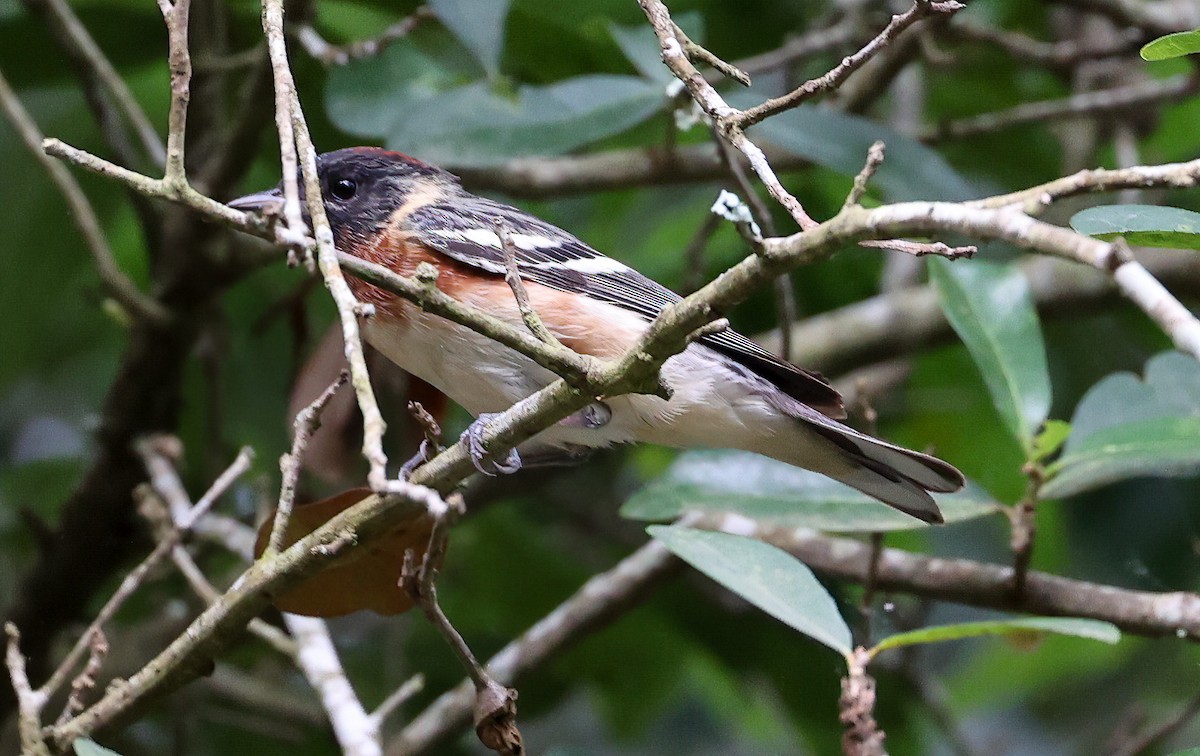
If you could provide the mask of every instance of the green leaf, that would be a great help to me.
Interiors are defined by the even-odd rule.
[[[916,140],[867,119],[818,106],[805,105],[782,113],[754,127],[752,134],[813,162],[849,176],[855,176],[863,165],[869,148],[877,139],[886,142],[886,159],[872,179],[871,185],[880,189],[892,201],[923,200],[957,201],[975,198],[979,193],[940,154]],[[738,91],[730,94],[729,102],[738,107],[747,107],[758,103],[760,94]]]
[[[1189,356],[1176,352],[1167,352],[1154,357],[1146,366],[1145,381],[1130,373],[1118,373],[1106,377],[1087,392],[1076,409],[1072,422],[1073,431],[1064,448],[1063,456],[1047,469],[1048,479],[1039,492],[1044,499],[1074,495],[1115,481],[1142,476],[1187,476],[1200,472],[1200,363]]]
[[[1052,456],[1059,451],[1071,433],[1071,427],[1069,423],[1059,420],[1048,420],[1034,439],[1032,459],[1039,462]]]
[[[782,622],[846,656],[852,651],[850,631],[837,609],[834,600],[803,563],[776,547],[753,539],[725,533],[699,530],[676,526],[653,525],[647,528],[648,533],[682,559],[706,575]]]
[[[490,77],[495,77],[499,72],[500,57],[503,49],[505,19],[508,13],[510,0],[429,0],[430,6],[441,22],[465,45],[484,67]]]
[[[73,746],[76,756],[121,756],[120,754],[112,750],[102,746],[89,739],[79,738],[73,741]]]
[[[1115,645],[1120,639],[1120,630],[1111,623],[1090,619],[1074,618],[1034,617],[991,621],[972,622],[923,628],[918,630],[896,634],[881,640],[871,651],[872,655],[885,650],[905,646],[991,635],[1042,635],[1048,633],[1085,638]]]
[[[1051,389],[1041,329],[1026,279],[1014,265],[981,261],[952,264],[942,259],[933,259],[930,266],[930,274],[948,320],[966,345],[981,373],[1003,421],[1028,454],[1032,453],[1034,435],[1048,415],[1051,399]]]
[[[344,66],[335,66],[330,69],[325,102],[327,115],[340,129],[354,135],[377,138],[386,132],[394,119],[396,109],[422,101],[463,82],[462,73],[452,71],[411,45],[396,44],[388,47],[380,54],[352,61]]]
[[[1162,477],[1186,477],[1200,472],[1200,417],[1183,418],[1160,418],[1109,428],[1094,434],[1049,468],[1049,479],[1040,490],[1040,498],[1059,498],[1073,495],[1124,479],[1147,476]]]
[[[1153,40],[1142,47],[1140,53],[1143,59],[1149,61],[1159,61],[1183,56],[1191,54],[1200,53],[1200,29],[1174,33]]]
[[[738,451],[696,450],[682,453],[664,474],[633,495],[620,510],[623,517],[647,521],[670,521],[689,511],[734,512],[771,526],[813,528],[836,532],[873,532],[903,530],[927,527],[924,523],[830,478],[752,453]],[[999,506],[978,486],[970,484],[961,492],[934,496],[948,523],[989,515],[999,511]]]
[[[388,147],[418,156],[424,160],[457,166],[493,164],[516,156],[559,154],[632,127],[661,109],[665,101],[660,87],[639,77],[608,75],[579,76],[549,85],[520,87],[514,99],[498,94],[488,82],[479,81],[443,91],[433,91],[452,76],[442,69],[423,67],[420,53],[409,53],[390,59],[387,69],[370,71],[369,76],[334,78],[329,88],[328,107],[330,118],[341,128],[353,134],[383,138]],[[392,80],[398,70],[424,70],[418,81]]]
[[[1110,205],[1088,208],[1072,216],[1070,223],[1073,228],[1080,233],[1108,241],[1121,236],[1132,245],[1189,249],[1200,249],[1200,213],[1177,208],[1148,205]]]

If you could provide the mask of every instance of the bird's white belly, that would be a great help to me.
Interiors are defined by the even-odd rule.
[[[708,349],[694,345],[665,363],[662,376],[675,393],[669,401],[654,396],[632,395],[603,399],[613,414],[609,422],[600,428],[586,428],[573,424],[558,424],[537,435],[537,441],[554,446],[602,447],[620,443],[645,442],[681,447],[751,448],[775,433],[780,413],[724,366],[724,362]],[[473,331],[433,315],[416,313],[403,324],[386,317],[370,319],[363,329],[369,343],[404,370],[432,384],[473,415],[500,412],[552,382],[557,376],[518,353]]]

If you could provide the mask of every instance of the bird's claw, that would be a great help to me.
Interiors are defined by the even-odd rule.
[[[480,415],[464,432],[463,437],[467,444],[468,454],[474,467],[482,474],[488,476],[495,476],[501,474],[512,474],[521,469],[522,464],[520,456],[515,448],[509,449],[502,460],[494,459],[485,447],[483,436],[484,427],[495,415],[486,413]]]
[[[407,481],[416,469],[430,460],[436,454],[437,450],[432,448],[428,440],[424,438],[420,443],[418,451],[400,467],[398,476],[400,480]]]

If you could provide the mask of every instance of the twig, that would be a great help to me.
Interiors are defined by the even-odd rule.
[[[216,603],[221,594],[208,580],[184,546],[176,545],[171,553],[172,560],[197,595],[208,604]],[[277,627],[259,618],[254,618],[247,626],[247,630],[284,656],[290,659],[294,659],[298,651],[296,642]],[[252,538],[253,534],[248,527],[243,525],[247,532],[248,537]]]
[[[267,42],[275,99],[275,120],[279,146],[284,200],[282,214],[287,236],[303,252],[305,261],[311,270],[312,264],[309,249],[300,242],[307,234],[302,215],[299,193],[299,167],[293,123],[293,110],[297,104],[297,98],[288,60],[284,34],[282,0],[263,0],[262,23]],[[294,250],[289,250],[289,264],[295,264]]]
[[[394,42],[405,37],[421,24],[436,17],[432,9],[422,4],[406,17],[390,25],[375,37],[341,45],[334,45],[324,40],[311,24],[304,24],[298,27],[296,34],[298,40],[308,54],[325,65],[344,65],[355,60],[379,54]]]
[[[40,715],[47,698],[45,693],[33,689],[28,678],[25,659],[20,650],[20,633],[15,625],[10,622],[5,625],[7,640],[5,660],[11,682],[18,700],[18,727],[23,753],[32,756],[50,756],[51,752],[43,736]]]
[[[377,731],[381,731],[388,718],[401,706],[424,689],[426,682],[423,674],[418,673],[411,677],[384,699],[370,715]]]
[[[382,752],[377,721],[369,715],[363,707],[341,664],[326,623],[320,619],[284,613],[284,622],[298,645],[297,664],[312,687],[317,691],[343,753],[349,756],[379,756]]]
[[[970,20],[967,16],[959,16],[953,23],[943,27],[943,32],[950,36],[970,41],[978,41],[996,45],[1005,51],[1015,63],[1040,65],[1057,68],[1069,67],[1085,61],[1119,56],[1135,50],[1145,39],[1146,35],[1140,30],[1133,28],[1114,30],[1113,38],[1101,44],[1073,39],[1068,39],[1055,42],[1045,42],[1019,32],[1002,29]]]
[[[1186,725],[1200,713],[1200,696],[1193,696],[1178,712],[1155,727],[1123,744],[1107,756],[1134,756],[1145,753],[1155,746],[1160,744]]]
[[[834,376],[951,340],[953,334],[932,288],[923,284],[897,289],[824,313],[806,318],[792,325],[796,362]],[[1044,256],[1031,256],[1019,261],[1018,266],[1030,284],[1033,300],[1042,321],[1085,316],[1118,298],[1116,285],[1109,276],[1062,259]],[[1192,252],[1161,250],[1147,256],[1146,265],[1151,274],[1183,296],[1200,297],[1200,263]],[[771,332],[757,337],[768,348],[773,348]]]
[[[119,74],[65,0],[25,0],[25,4],[33,10],[41,12],[48,21],[48,25],[59,39],[64,51],[75,64],[84,84],[85,93],[92,105],[109,144],[120,157],[132,165],[137,165],[138,161],[132,160],[128,145],[119,131],[120,126],[117,115],[104,100],[104,91],[113,98],[117,107],[128,121],[137,137],[145,154],[155,166],[160,168],[164,165],[165,155],[163,144],[151,122]]]
[[[506,268],[505,279],[513,293],[523,322],[532,334],[545,344],[560,344],[557,338],[549,331],[531,303],[517,264],[515,245],[508,229],[501,218],[497,217],[494,222]]]
[[[436,583],[437,566],[444,555],[450,518],[462,514],[461,499],[435,519],[428,546],[419,565],[412,550],[406,551],[400,585],[408,593],[458,657],[475,688],[474,716],[477,736],[484,745],[498,753],[515,756],[523,753],[522,739],[516,724],[516,691],[497,683],[479,663],[461,635],[448,619],[437,600]]]
[[[128,598],[137,590],[153,568],[177,546],[193,524],[209,510],[223,490],[248,468],[253,456],[248,448],[243,448],[235,460],[217,480],[203,498],[193,506],[186,501],[186,494],[183,502],[179,502],[179,492],[183,490],[172,468],[169,476],[163,474],[162,467],[165,459],[161,447],[152,443],[140,443],[137,448],[145,460],[153,482],[164,487],[157,492],[170,503],[174,527],[170,533],[160,538],[154,550],[126,576],[55,671],[39,690],[48,696],[52,695],[62,686],[70,672],[84,656],[94,635],[112,618]]]
[[[1009,109],[956,120],[938,125],[922,134],[921,138],[926,141],[963,138],[979,135],[1023,124],[1086,116],[1099,113],[1128,110],[1168,100],[1174,100],[1196,92],[1200,87],[1200,78],[1193,74],[1182,74],[1163,80],[1153,79],[1103,90],[1079,93],[1064,99],[1024,104]]]
[[[841,694],[839,700],[839,720],[844,728],[842,739],[842,751],[845,756],[887,756],[884,746],[885,734],[879,728],[873,715],[876,698],[875,680],[866,671],[870,658],[866,650],[859,647],[847,659],[848,673],[841,681]]]
[[[307,207],[312,226],[317,265],[338,310],[352,382],[363,418],[363,454],[369,465],[368,482],[374,491],[390,490],[386,469],[387,457],[383,450],[383,437],[386,427],[371,385],[358,325],[360,308],[341,271],[325,209],[316,166],[316,154],[298,99],[288,61],[284,33],[282,0],[264,0],[262,20],[272,67],[276,100],[276,124],[278,128],[284,189],[284,218],[293,243],[308,253],[299,201],[298,175],[302,176]]]
[[[191,62],[188,43],[188,23],[191,0],[157,0],[168,31],[168,63],[170,71],[171,98],[168,117],[168,133],[164,169],[164,185],[170,189],[181,190],[188,185],[185,164],[185,143],[187,115],[190,98]]]
[[[785,41],[779,48],[738,61],[737,66],[750,74],[783,68],[802,60],[849,46],[856,39],[857,23],[852,15],[846,15],[833,25],[820,28],[811,28],[800,34]]]
[[[754,220],[767,236],[777,236],[777,230],[770,210],[751,184],[731,145],[723,139],[717,131],[713,128],[712,135],[722,160],[750,209]],[[790,275],[785,273],[774,280],[776,315],[781,335],[779,351],[780,356],[786,360],[791,359],[792,345],[790,337],[790,325],[797,319],[797,306],[794,289]],[[757,249],[757,242],[752,241],[752,245]]]
[[[885,151],[886,147],[884,141],[875,141],[868,150],[866,162],[853,181],[852,187],[843,204],[843,209],[860,205],[861,201],[867,190],[869,182],[885,159]]]
[[[1178,348],[1200,358],[1200,321],[1138,263],[1121,241],[1109,244],[1034,219],[1014,211],[993,211],[951,203],[900,203],[873,209],[849,208],[821,227],[832,236],[839,235],[838,227],[845,223],[856,226],[860,218],[870,226],[872,235],[887,236],[923,233],[927,231],[959,231],[975,237],[1009,241],[1022,248],[1058,256],[1091,266],[1110,274],[1122,292],[1146,312],[1171,338]],[[764,240],[764,256],[796,254],[809,245],[819,249],[828,239],[814,238],[821,235],[810,232],[782,238]]]
[[[1024,593],[1036,535],[1036,515],[1039,491],[1044,479],[1044,472],[1040,466],[1032,461],[1025,464],[1024,472],[1028,478],[1026,491],[1023,497],[1007,511],[1011,525],[1010,547],[1013,554],[1013,578],[1012,582],[1014,594],[1019,597]]]
[[[709,82],[702,77],[683,50],[674,32],[675,25],[661,0],[638,0],[659,41],[663,61],[710,118],[716,132],[744,155],[773,198],[784,207],[803,231],[810,231],[822,225],[807,213],[797,198],[785,189],[761,149],[746,137],[744,129],[761,119],[799,103],[800,99],[783,104],[775,100],[743,112],[731,107]],[[835,85],[853,70],[883,49],[892,38],[886,31],[860,51],[861,57],[852,56],[843,61],[843,73],[830,72]],[[916,0],[913,9],[902,17],[901,28],[908,25],[927,13],[951,13],[962,7],[958,2],[932,2],[928,0]],[[921,245],[922,254],[940,254],[955,255],[954,249],[941,245]],[[900,243],[902,248],[914,243]]]
[[[751,78],[747,73],[736,66],[723,60],[707,49],[695,42],[676,24],[674,28],[674,34],[684,52],[691,60],[707,64],[724,76],[734,80],[746,87],[751,86]]]
[[[863,591],[860,602],[860,614],[862,618],[862,637],[861,644],[868,647],[871,643],[872,633],[872,616],[874,612],[874,605],[875,595],[878,587],[877,583],[880,557],[884,546],[884,533],[880,532],[870,533],[870,548],[869,559],[863,584]]]
[[[502,684],[513,684],[526,672],[540,666],[575,641],[623,614],[646,597],[652,588],[672,575],[681,564],[666,547],[656,541],[650,541],[609,570],[590,578],[578,591],[491,658],[487,665],[487,672]],[[459,731],[470,722],[476,694],[472,680],[466,680],[441,696],[411,722],[385,749],[388,756],[421,753]]]
[[[513,158],[493,166],[447,163],[442,166],[460,176],[465,185],[476,190],[492,190],[516,197],[541,198],[651,185],[673,185],[718,180],[726,173],[718,154],[707,144],[677,146],[671,151],[654,148],[622,148],[571,156]],[[783,171],[802,169],[812,164],[806,158],[768,144],[764,149],[772,165]]]
[[[923,242],[901,239],[889,239],[887,240],[871,240],[859,242],[859,246],[870,247],[895,251],[917,257],[932,255],[943,257],[950,260],[965,258],[970,259],[977,253],[978,249],[975,245],[952,246],[941,242]]]
[[[410,484],[401,486],[385,497],[372,496],[343,512],[298,541],[276,557],[245,572],[225,594],[191,623],[185,632],[117,689],[108,689],[100,700],[66,724],[52,729],[50,735],[58,748],[105,725],[121,720],[141,705],[167,694],[205,671],[216,653],[240,634],[245,625],[267,605],[269,596],[285,592],[321,567],[340,557],[346,546],[353,541],[368,542],[419,512],[446,506],[434,491],[420,486]]]
[[[686,263],[685,282],[682,289],[682,293],[689,294],[700,288],[705,279],[704,253],[710,239],[720,226],[722,218],[716,213],[705,213],[703,221],[696,230],[686,246],[682,256]]]
[[[280,494],[265,556],[274,554],[281,550],[294,503],[304,450],[312,436],[320,428],[320,416],[324,408],[350,376],[344,369],[335,381],[322,392],[319,396],[296,415],[293,425],[293,442],[290,451],[280,459],[281,479]]]
[[[873,39],[857,52],[847,57],[837,66],[822,76],[808,81],[788,94],[775,98],[742,112],[736,119],[737,126],[744,129],[780,112],[793,108],[819,94],[836,88],[851,74],[886,47],[903,31],[921,19],[931,15],[951,15],[966,6],[952,0],[944,2],[932,2],[928,0],[915,0],[913,6],[905,13],[893,16],[888,25]]]
[[[1151,36],[1160,36],[1174,32],[1187,31],[1200,26],[1200,9],[1190,0],[1054,0],[1059,4],[1076,6],[1086,11],[1106,15],[1122,26],[1131,26],[1143,29]]]
[[[1024,592],[1018,597],[1012,591],[1012,570],[1009,566],[958,559],[934,558],[894,548],[881,549],[876,576],[878,590],[916,594],[928,599],[952,601],[966,605],[1057,616],[1086,617],[1111,622],[1127,633],[1157,637],[1171,636],[1200,643],[1200,595],[1193,592],[1154,593],[1104,586],[1033,571],[1027,573]],[[695,522],[694,527],[732,532],[766,541],[793,554],[822,576],[864,583],[870,562],[870,545],[851,538],[821,535],[814,531],[764,525],[735,514],[706,514]]]
[[[92,632],[89,642],[89,656],[85,665],[72,682],[71,691],[64,707],[55,724],[63,724],[84,708],[82,696],[95,686],[97,675],[109,650],[109,644],[101,628],[95,628]]]
[[[141,485],[134,492],[134,497],[138,504],[139,513],[148,521],[158,541],[168,538],[176,528],[171,509],[163,499],[161,491],[151,486]],[[171,547],[170,555],[175,565],[196,594],[208,605],[219,600],[220,594],[203,573],[182,543]],[[297,644],[283,632],[259,618],[254,618],[247,627],[249,631],[288,658],[295,658]],[[227,520],[235,526],[232,532],[245,531],[229,541],[248,541],[247,548],[243,551],[222,540],[221,545],[250,562],[252,558],[251,548],[254,537],[253,531],[247,526],[232,520]],[[167,486],[182,490],[182,486],[172,468],[171,472],[158,474],[160,486],[164,484],[166,478],[175,478],[174,483]],[[196,532],[200,530],[198,526],[214,517],[210,512],[195,523],[189,532]],[[185,500],[179,508],[182,517],[192,508],[183,493]],[[59,725],[64,724],[60,717]]]
[[[46,154],[42,148],[44,137],[2,74],[0,72],[0,106],[30,151],[47,172],[63,196],[91,254],[101,280],[109,294],[129,313],[158,325],[165,323],[170,317],[170,312],[158,301],[139,290],[120,268],[115,259],[94,209],[76,180],[63,165]]]

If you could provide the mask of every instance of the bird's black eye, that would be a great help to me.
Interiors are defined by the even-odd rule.
[[[336,199],[344,201],[353,198],[357,190],[357,183],[351,179],[339,179],[332,184],[330,188],[330,194]]]

